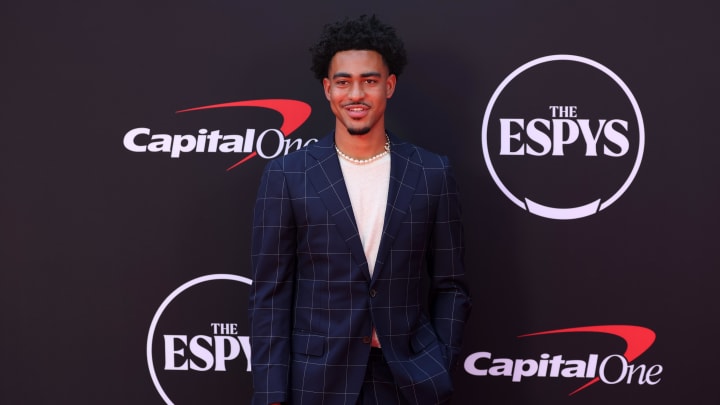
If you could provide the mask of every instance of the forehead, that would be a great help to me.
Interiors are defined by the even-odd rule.
[[[348,50],[336,53],[331,60],[328,73],[330,77],[338,73],[351,74],[360,74],[374,72],[386,75],[388,74],[388,69],[380,53],[370,50]]]

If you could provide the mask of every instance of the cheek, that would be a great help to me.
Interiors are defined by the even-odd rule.
[[[340,98],[340,93],[337,89],[333,89],[332,87],[326,91],[326,95],[327,99],[331,102],[337,102]]]
[[[378,100],[384,100],[388,98],[389,98],[390,94],[386,88],[384,87],[379,87],[381,86],[371,89],[373,90],[366,91],[366,95]]]
[[[328,95],[328,99],[331,105],[335,106],[336,107],[342,105],[346,100],[346,92],[343,90],[333,90],[331,89]]]

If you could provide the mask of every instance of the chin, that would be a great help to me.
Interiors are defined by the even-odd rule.
[[[365,135],[369,133],[371,129],[370,127],[365,127],[361,128],[347,128],[348,133],[351,135]]]

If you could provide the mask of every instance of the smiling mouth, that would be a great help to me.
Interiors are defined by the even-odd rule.
[[[356,104],[351,104],[344,106],[344,108],[352,118],[361,118],[366,115],[370,108],[367,104],[360,104],[354,103]]]
[[[350,105],[343,107],[351,118],[357,119],[365,117],[368,113],[370,106],[353,104],[354,105]]]

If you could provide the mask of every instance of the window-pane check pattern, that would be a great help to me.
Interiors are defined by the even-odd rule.
[[[375,327],[382,346],[382,351],[405,398],[409,403],[434,404],[446,400],[452,391],[448,370],[455,363],[464,324],[470,309],[470,298],[463,281],[463,238],[457,189],[447,159],[429,152],[391,136],[391,174],[384,228],[373,276],[370,275],[331,134],[309,147],[269,163],[261,179],[254,215],[252,256],[254,281],[249,306],[251,328],[252,364],[256,405],[285,401],[294,404],[355,404],[368,361],[371,331]],[[430,276],[429,297],[422,293],[423,272]],[[429,298],[431,304],[422,305]]]

